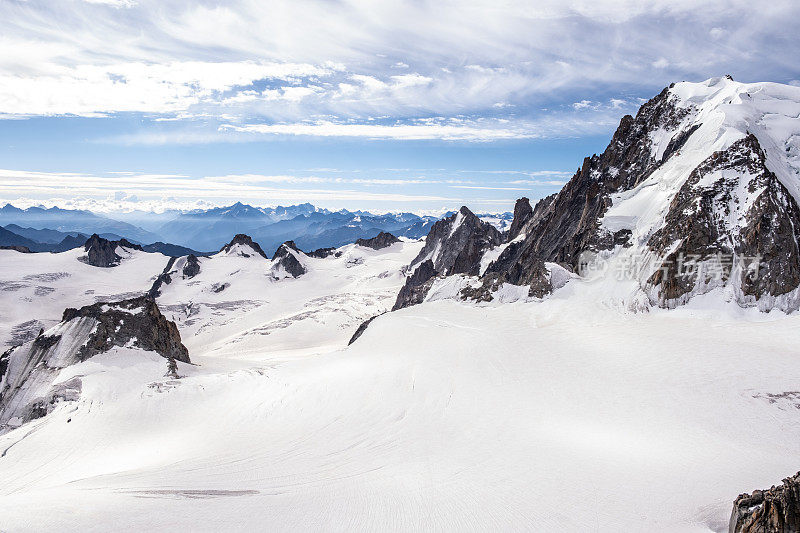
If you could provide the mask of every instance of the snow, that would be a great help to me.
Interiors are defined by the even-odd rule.
[[[523,241],[526,235],[522,233],[513,240],[487,250],[481,258],[480,265],[479,275],[483,275],[491,264],[493,262],[497,260],[503,252],[510,244]]]
[[[465,219],[464,214],[459,210],[457,213],[455,218],[451,225],[450,231],[448,237],[448,239],[453,236],[453,235],[458,229],[461,225]]]
[[[631,242],[634,248],[624,254],[628,257],[646,258],[650,253],[646,243],[663,224],[673,199],[695,168],[717,151],[725,150],[749,133],[754,134],[767,154],[767,166],[796,199],[800,202],[800,154],[797,149],[800,136],[800,88],[772,83],[739,83],[726,78],[713,78],[701,83],[677,83],[669,91],[678,101],[678,106],[689,111],[680,125],[673,129],[661,128],[650,134],[653,158],[660,161],[670,140],[681,132],[699,124],[682,148],[636,187],[612,196],[612,205],[601,220],[602,227],[611,232],[627,229],[632,231]],[[730,215],[722,211],[715,214],[717,220],[724,220],[730,231],[735,232],[745,223],[744,216],[762,190],[748,191],[751,176],[724,170],[707,174],[697,186],[707,186],[721,178],[739,180],[728,204]],[[768,297],[768,301],[750,303],[763,309],[775,299],[782,309],[796,309],[798,300],[796,295],[776,299]],[[634,290],[629,296],[629,303],[634,307],[642,297],[642,292]],[[686,296],[681,302],[698,294],[699,289]],[[741,295],[740,302],[746,304],[748,299]],[[652,272],[642,269],[647,276]]]
[[[181,365],[182,380],[164,379],[165,360],[122,349],[63,371],[60,379],[81,375],[85,385],[79,402],[59,406],[52,415],[0,437],[1,513],[4,528],[15,531],[103,529],[191,530],[392,530],[725,531],[731,503],[739,493],[772,484],[796,470],[800,443],[800,412],[791,399],[771,404],[770,395],[796,390],[800,339],[797,316],[728,307],[691,308],[636,314],[593,301],[590,281],[573,280],[546,301],[478,306],[450,300],[430,302],[379,317],[353,346],[327,355],[287,359],[267,348],[250,355],[246,365],[230,366],[234,352],[206,354],[201,366]],[[295,347],[317,342],[298,335]]]
[[[378,316],[351,347],[346,342],[362,321],[389,309],[405,279],[403,269],[420,252],[423,242],[402,242],[378,251],[349,244],[327,259],[300,257],[309,271],[298,278],[273,279],[271,261],[230,253],[200,259],[200,273],[190,280],[177,275],[163,287],[158,306],[178,327],[195,365],[179,364],[180,380],[166,378],[166,361],[155,353],[121,347],[58,371],[53,383],[82,380],[80,400],[59,403],[51,414],[0,436],[0,527],[12,531],[144,530],[148,531],[357,530],[482,530],[726,532],[732,503],[737,494],[771,486],[797,470],[800,453],[800,314],[737,307],[735,287],[717,287],[672,310],[651,308],[639,281],[655,267],[643,244],[661,223],[672,198],[692,170],[713,151],[725,148],[751,130],[763,144],[774,142],[767,165],[797,194],[799,89],[716,79],[700,84],[677,84],[672,90],[684,105],[694,105],[683,126],[703,122],[680,151],[637,188],[617,195],[603,222],[607,229],[631,228],[633,247],[601,252],[595,269],[582,278],[552,263],[546,264],[555,292],[542,300],[527,297],[528,288],[504,284],[491,302],[473,303],[454,299],[477,279],[459,275],[435,280],[425,303]],[[163,256],[133,252],[118,267],[100,270],[77,261],[78,252],[30,255],[0,250],[0,334],[9,337],[13,326],[37,316],[54,323],[65,306],[89,304],[104,294],[146,290],[167,261]],[[63,326],[66,344],[82,336],[92,323],[77,320]],[[656,155],[668,145],[667,132],[653,136]],[[497,247],[482,258],[482,272],[500,252]],[[632,264],[642,271],[620,278]]]
[[[306,273],[295,279],[259,256],[259,261],[236,255],[219,254],[209,258],[200,258],[200,273],[193,278],[184,280],[174,275],[172,283],[163,285],[157,302],[163,314],[176,322],[193,361],[200,361],[210,353],[218,358],[245,359],[260,357],[264,350],[289,358],[315,353],[323,353],[341,348],[364,320],[390,309],[405,279],[402,270],[419,252],[424,243],[418,241],[397,243],[378,251],[352,244],[338,249],[340,257],[330,256],[322,260],[289,250],[307,269]],[[227,285],[220,292],[214,291],[222,284]],[[302,338],[304,342],[298,345],[297,338]]]
[[[59,321],[66,307],[79,307],[101,301],[113,301],[140,295],[148,290],[155,278],[167,264],[168,258],[158,253],[148,253],[135,250],[129,251],[118,266],[107,268],[94,267],[78,260],[86,253],[81,248],[59,253],[22,254],[12,250],[0,250],[0,352],[22,340],[35,337],[40,328],[48,329]]]

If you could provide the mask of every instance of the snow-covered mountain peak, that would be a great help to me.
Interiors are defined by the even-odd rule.
[[[237,234],[227,245],[223,246],[221,250],[214,257],[220,256],[253,257],[258,258],[258,255],[265,259],[268,258],[258,243],[254,241],[250,236],[243,234]]]
[[[288,277],[296,278],[306,273],[307,269],[306,262],[307,256],[295,245],[294,241],[286,241],[278,248],[272,258],[271,277],[276,280]]]
[[[152,298],[139,297],[117,302],[101,302],[77,309],[69,308],[64,311],[61,322],[25,344],[10,349],[0,356],[0,432],[44,415],[51,411],[60,400],[77,400],[81,387],[80,375],[65,382],[57,378],[61,370],[118,347],[133,350],[156,353],[164,358],[190,363],[188,351],[183,344],[175,323],[165,318]]]

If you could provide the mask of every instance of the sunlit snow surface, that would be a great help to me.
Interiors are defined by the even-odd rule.
[[[62,371],[61,379],[85,375],[81,400],[59,406],[53,414],[0,437],[0,515],[3,529],[16,531],[195,530],[354,530],[724,531],[735,495],[772,484],[797,470],[800,453],[800,325],[798,316],[742,310],[708,294],[682,309],[637,314],[600,296],[604,283],[574,279],[546,301],[483,306],[453,301],[434,301],[379,317],[352,347],[343,348],[351,331],[341,325],[391,302],[366,297],[393,292],[402,279],[381,275],[414,256],[420,245],[404,243],[380,252],[352,248],[339,259],[309,260],[310,273],[295,280],[265,281],[270,262],[262,259],[236,274],[227,263],[205,260],[199,278],[173,281],[161,299],[184,297],[203,303],[192,325],[176,315],[197,366],[180,365],[181,380],[164,378],[165,362],[156,355],[121,349]],[[288,326],[253,336],[247,331],[314,310],[321,314],[301,320],[314,327]],[[202,292],[218,267],[232,286],[219,293]],[[222,315],[209,303],[258,301]],[[361,295],[339,306],[314,299],[352,293]]]
[[[40,328],[48,329],[60,320],[65,307],[80,307],[100,301],[116,301],[141,295],[149,289],[153,281],[167,263],[168,258],[159,253],[148,253],[117,248],[122,258],[120,265],[108,268],[95,267],[80,261],[86,255],[82,247],[60,253],[23,254],[12,250],[0,250],[0,352],[35,337]]]
[[[83,375],[80,401],[60,404],[52,414],[0,436],[0,531],[196,531],[509,530],[635,532],[727,531],[732,502],[738,494],[773,485],[800,468],[800,315],[738,308],[731,287],[718,288],[673,311],[650,307],[637,279],[614,279],[613,271],[659,227],[671,199],[692,169],[714,151],[724,149],[749,130],[769,152],[768,165],[798,198],[800,97],[794,88],[764,84],[746,85],[720,79],[673,88],[683,102],[700,104],[687,119],[704,122],[681,151],[634,190],[616,195],[603,223],[608,229],[632,228],[634,248],[605,258],[607,270],[578,278],[547,264],[558,290],[543,301],[527,301],[527,289],[504,285],[490,304],[449,300],[474,280],[456,276],[435,282],[427,303],[379,316],[352,347],[345,344],[362,320],[389,309],[404,279],[401,269],[417,255],[422,243],[401,243],[379,251],[348,245],[338,258],[315,259],[297,255],[309,272],[297,279],[275,276],[273,263],[257,255],[200,258],[200,274],[187,280],[176,274],[157,300],[162,312],[177,323],[195,366],[179,364],[180,380],[165,378],[166,362],[156,354],[121,348],[61,371],[59,381]],[[35,269],[21,253],[0,251],[2,280],[0,334],[7,338],[18,323],[40,317],[55,322],[64,308],[93,302],[96,295],[147,289],[166,261],[162,255],[135,255],[113,269],[94,269],[65,254],[43,255]],[[60,272],[71,276],[44,281],[27,277]],[[669,139],[654,135],[654,150],[663,152]]]

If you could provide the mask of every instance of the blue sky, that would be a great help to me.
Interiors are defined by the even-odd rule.
[[[728,73],[738,80],[798,83],[800,38],[795,27],[800,11],[795,2],[778,1],[765,5],[735,1],[539,1],[281,1],[65,0],[61,2],[6,0],[0,6],[0,198],[22,206],[37,203],[102,210],[187,208],[245,201],[260,206],[309,201],[321,207],[434,212],[467,204],[477,211],[508,211],[517,197],[539,198],[558,190],[587,156],[603,150],[620,118],[673,81],[700,80]]]

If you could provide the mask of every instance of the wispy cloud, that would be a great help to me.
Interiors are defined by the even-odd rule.
[[[212,129],[223,123],[234,131],[273,135],[334,136],[397,139],[503,140],[549,136],[529,124],[557,111],[578,130],[590,111],[620,117],[633,103],[624,93],[654,89],[680,79],[701,79],[727,72],[753,79],[798,78],[800,70],[784,52],[800,45],[794,22],[800,15],[800,5],[790,0],[776,0],[764,6],[745,0],[654,0],[646,3],[620,0],[521,2],[424,2],[343,0],[192,2],[188,0],[92,0],[63,2],[11,0],[0,4],[3,35],[0,39],[0,118],[63,115],[96,116],[132,112],[156,115],[156,120],[209,121]],[[411,124],[411,120],[431,117],[452,120],[481,117],[497,121],[496,125]],[[181,142],[203,142],[203,134],[183,135]],[[379,117],[400,121],[399,125],[371,124]]]

